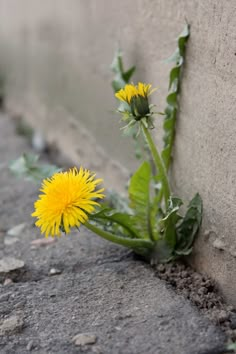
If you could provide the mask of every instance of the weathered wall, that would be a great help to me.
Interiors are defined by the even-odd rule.
[[[6,74],[7,84],[8,104],[11,108],[21,112],[52,140],[56,140],[69,153],[72,158],[97,171],[104,177],[107,185],[119,188],[135,164],[132,159],[132,145],[129,140],[120,138],[118,116],[112,113],[115,103],[110,85],[112,77],[109,67],[118,43],[124,51],[127,66],[137,64],[138,70],[134,79],[152,83],[159,88],[154,100],[162,110],[164,106],[169,66],[162,61],[171,54],[176,45],[175,38],[182,29],[186,18],[191,25],[191,37],[188,44],[187,59],[183,80],[181,98],[181,112],[178,118],[173,174],[173,186],[176,192],[188,200],[198,190],[204,201],[204,218],[201,236],[198,240],[193,261],[197,268],[208,273],[216,279],[228,299],[236,304],[236,216],[236,183],[235,100],[236,78],[236,20],[236,4],[234,0],[223,1],[217,0],[155,0],[98,1],[53,0],[42,2],[34,0],[0,0],[0,65]],[[157,128],[162,125],[157,121]]]

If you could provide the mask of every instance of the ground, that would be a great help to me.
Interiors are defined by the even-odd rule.
[[[25,139],[16,135],[13,121],[2,114],[0,123],[0,259],[12,258],[25,262],[20,270],[0,273],[0,353],[8,354],[39,353],[64,353],[145,354],[224,354],[226,337],[221,328],[212,323],[191,301],[191,297],[176,291],[165,281],[176,282],[176,278],[170,280],[170,275],[175,273],[165,268],[154,269],[139,259],[135,258],[129,250],[108,243],[82,228],[80,232],[76,232],[45,244],[39,230],[35,228],[31,215],[38,187],[32,183],[20,180],[11,175],[8,168],[9,161],[18,157],[21,153],[32,150]]]

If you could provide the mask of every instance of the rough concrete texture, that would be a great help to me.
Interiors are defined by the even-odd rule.
[[[1,162],[0,185],[1,202],[0,209],[0,257],[15,257],[25,262],[24,268],[8,274],[0,273],[0,353],[5,354],[24,354],[28,352],[44,354],[49,353],[115,353],[180,354],[222,354],[225,339],[220,329],[215,327],[181,296],[177,294],[158,278],[150,266],[134,259],[129,251],[106,242],[81,229],[80,234],[76,233],[47,244],[36,242],[34,240],[43,240],[33,225],[30,215],[37,192],[36,187],[28,182],[16,181],[15,177],[11,176],[7,167],[9,160],[17,157],[21,151],[30,151],[24,140],[15,136],[13,123],[4,117],[0,117],[0,156]],[[5,241],[11,237],[17,238],[13,243]],[[25,227],[15,228],[25,222]]]
[[[6,74],[6,88],[9,106],[17,112],[21,113],[52,141],[56,141],[75,160],[103,175],[107,186],[119,188],[124,184],[129,173],[135,166],[132,157],[132,144],[128,139],[120,139],[118,116],[112,113],[116,105],[110,85],[112,78],[109,67],[118,43],[124,51],[126,66],[136,64],[138,69],[134,79],[152,83],[160,88],[153,98],[159,110],[163,110],[170,66],[162,62],[175,50],[177,34],[182,30],[186,18],[191,26],[191,36],[189,40],[181,94],[181,111],[178,118],[173,175],[173,188],[176,193],[188,200],[198,191],[204,200],[204,220],[201,234],[192,260],[198,269],[206,271],[216,279],[228,300],[236,305],[236,242],[235,238],[236,220],[236,192],[235,101],[236,71],[235,58],[236,1],[209,0],[205,1],[188,0],[141,0],[133,1],[91,1],[55,0],[42,4],[35,0],[0,0],[0,46],[2,71]],[[156,126],[159,133],[161,125],[161,119],[157,118]]]

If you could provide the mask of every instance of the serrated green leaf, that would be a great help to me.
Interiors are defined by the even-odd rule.
[[[175,62],[175,67],[171,69],[169,80],[169,93],[166,100],[167,101],[167,105],[165,109],[165,117],[164,121],[163,126],[165,133],[163,138],[164,142],[164,148],[162,152],[162,156],[167,170],[168,171],[170,165],[172,154],[172,149],[174,141],[175,129],[175,124],[178,106],[177,95],[179,91],[181,71],[184,61],[185,49],[188,38],[190,33],[190,29],[187,23],[179,36],[177,43],[178,45],[174,53],[171,57],[166,60],[166,62]],[[170,121],[167,121],[172,117],[173,119],[173,124],[170,124]]]
[[[178,108],[177,97],[177,93],[176,92],[169,94],[167,97],[167,103],[173,107],[176,108]]]
[[[187,23],[185,27],[184,28],[184,29],[180,35],[179,34],[178,45],[181,58],[182,57],[184,56],[185,52],[185,46],[188,38],[190,34],[190,27]]]
[[[167,63],[169,63],[173,62],[177,63],[179,61],[180,57],[179,48],[177,48],[173,54],[168,58],[164,61]]]
[[[28,167],[34,166],[34,165],[38,163],[39,157],[39,155],[31,154],[24,153],[22,156],[22,157],[25,161],[25,165]],[[20,158],[21,160],[21,157]]]
[[[15,176],[27,179],[35,182],[39,182],[43,179],[50,177],[55,173],[61,171],[58,167],[53,165],[45,164],[40,165],[38,161],[39,157],[38,155],[30,154],[24,154],[15,160],[10,163],[9,168],[10,170]]]
[[[170,261],[174,258],[173,254],[173,250],[167,243],[164,239],[159,239],[155,244],[155,248],[154,248],[152,253],[149,257],[152,259],[150,260],[152,265],[160,263],[166,263]]]
[[[192,249],[193,249],[191,246],[190,248],[184,249],[179,251],[177,250],[174,251],[175,255],[180,256],[187,256],[191,254],[192,253]]]
[[[170,197],[167,213],[165,217],[160,221],[160,224],[163,229],[162,231],[163,235],[163,238],[170,248],[171,248],[173,251],[176,244],[176,224],[180,221],[181,217],[178,213],[180,206],[183,204],[181,199],[176,197]]]
[[[175,82],[179,80],[180,69],[181,68],[177,66],[173,68],[170,73],[169,83],[169,87],[168,89],[169,91],[174,84],[174,82],[177,88],[177,84]]]
[[[171,117],[167,119],[166,118],[163,125],[164,127],[167,131],[168,134],[170,130],[172,127],[173,129],[173,127],[175,123],[174,119],[171,115]]]
[[[188,38],[190,34],[190,26],[187,24],[186,24],[183,30],[180,34],[178,38],[178,46],[173,54],[168,58],[164,61],[167,63],[175,62],[177,65],[177,63],[181,65],[182,63],[180,58],[184,56],[184,51]]]
[[[169,159],[170,154],[171,150],[169,145],[168,147],[167,147],[162,150],[162,154],[161,155],[163,160],[166,166]]]
[[[174,210],[178,210],[183,203],[181,199],[179,197],[175,197],[173,196],[171,197],[170,197],[169,201],[168,208],[167,212],[171,212],[170,213]]]
[[[137,171],[134,174],[131,178],[128,190],[130,202],[130,207],[134,212],[134,217],[133,219],[135,226],[143,237],[144,238],[149,238],[151,230],[150,229],[150,184],[152,176],[150,162],[144,161]]]
[[[203,209],[202,200],[198,192],[194,197],[189,204],[185,215],[183,219],[176,229],[177,237],[176,252],[179,256],[181,254],[185,254],[192,246],[195,237],[198,231],[201,224],[202,218],[202,213]]]
[[[115,73],[115,76],[112,82],[112,86],[114,91],[116,92],[123,88],[129,81],[134,73],[136,68],[133,66],[129,69],[126,71],[124,71],[123,61],[122,54],[121,50],[117,50],[116,52],[112,63],[111,66],[112,71]]]
[[[187,23],[186,23],[184,28],[180,34],[179,37],[180,38],[184,37],[186,39],[189,37],[190,33],[190,25]]]
[[[121,50],[119,48],[115,53],[111,66],[112,71],[115,73],[119,73],[123,71],[122,54]]]
[[[112,86],[114,91],[116,92],[123,88],[127,84],[128,84],[137,67],[133,66],[126,71],[124,71],[123,61],[122,57],[122,53],[119,49],[116,53],[111,66],[112,70],[116,75],[112,82]],[[140,159],[145,155],[145,140],[141,138],[142,139],[137,139],[138,134],[139,132],[136,128],[137,125],[135,120],[130,122],[126,126],[122,128],[123,132],[123,135],[128,136],[132,136],[134,140],[135,145],[134,146],[136,159]],[[126,120],[130,121],[131,116],[131,106],[125,102],[120,102],[120,107],[119,105],[118,111],[123,113],[123,117],[122,120],[126,121]],[[149,122],[151,126],[152,123],[150,116]],[[152,109],[149,107],[150,111]]]
[[[128,83],[133,75],[136,69],[136,67],[134,66],[130,68],[130,69],[125,72],[124,72],[122,76],[125,82]]]
[[[169,105],[167,105],[164,111],[165,118],[164,122],[165,124],[165,120],[172,117],[173,113],[173,112],[175,109],[175,108]]]

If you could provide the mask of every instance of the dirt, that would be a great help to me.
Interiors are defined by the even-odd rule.
[[[205,275],[200,274],[195,271],[189,266],[183,262],[179,261],[179,262],[168,264],[160,264],[156,269],[156,273],[159,278],[166,281],[177,293],[182,295],[199,309],[202,314],[211,320],[211,322],[220,327],[226,334],[229,339],[236,342],[236,309],[225,302],[223,297],[219,292],[216,284],[212,279]]]
[[[215,284],[208,278],[193,271],[190,267],[180,263],[160,265],[156,268],[152,268],[127,250],[104,241],[82,228],[80,232],[73,232],[68,236],[46,242],[34,225],[31,216],[34,201],[37,197],[37,188],[34,184],[16,179],[10,174],[7,166],[10,160],[16,158],[24,151],[33,151],[24,138],[16,136],[13,122],[9,118],[0,116],[0,254],[0,258],[11,257],[24,261],[24,267],[0,275],[0,353],[6,354],[49,353],[63,353],[147,354],[224,354],[227,338],[235,338],[236,319],[234,309],[226,305],[217,291]],[[10,236],[8,231],[13,229],[21,232]]]

